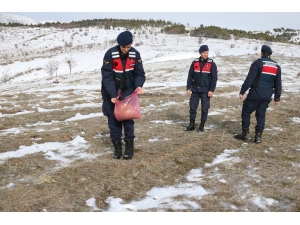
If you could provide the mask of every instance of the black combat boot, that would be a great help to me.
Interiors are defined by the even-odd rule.
[[[206,121],[202,120],[201,119],[200,127],[199,125],[198,132],[204,132],[204,125]]]
[[[122,156],[122,142],[120,141],[115,142],[113,141],[114,148],[114,152],[113,157],[115,159],[120,159]]]
[[[261,143],[262,141],[261,137],[262,133],[263,132],[256,132],[255,137],[255,138],[254,142],[257,143]]]
[[[251,138],[249,134],[249,128],[242,128],[242,133],[238,134],[235,135],[235,138],[239,140],[243,140],[247,142],[247,141],[251,140]]]
[[[190,124],[186,127],[185,131],[188,131],[195,130],[195,119],[190,119]]]
[[[123,159],[132,159],[132,158],[134,155],[134,141],[126,141],[125,150],[125,152],[123,156]]]

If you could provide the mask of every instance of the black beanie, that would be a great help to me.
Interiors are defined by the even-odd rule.
[[[121,33],[117,36],[117,43],[121,46],[126,46],[132,43],[133,39],[132,34],[130,31],[125,31]]]
[[[272,51],[270,47],[266,45],[263,45],[261,49],[261,51],[263,51],[269,54],[272,54]]]
[[[208,51],[209,49],[207,45],[202,45],[199,49],[200,54],[201,53],[205,51]]]

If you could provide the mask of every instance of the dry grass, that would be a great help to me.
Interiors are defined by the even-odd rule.
[[[202,168],[203,177],[199,184],[211,193],[199,199],[177,196],[176,200],[192,200],[202,207],[196,210],[207,212],[216,211],[300,211],[300,178],[299,174],[300,160],[299,123],[292,123],[291,118],[300,118],[298,93],[283,92],[281,105],[275,108],[271,104],[267,114],[267,121],[262,143],[258,145],[251,142],[246,144],[233,138],[234,134],[241,131],[241,111],[242,103],[238,98],[239,88],[235,87],[235,81],[244,80],[252,61],[258,58],[259,54],[247,54],[236,56],[222,56],[217,48],[214,58],[219,70],[219,81],[228,83],[228,87],[218,87],[212,100],[210,112],[219,112],[219,114],[210,115],[206,124],[204,133],[183,131],[189,121],[188,99],[184,87],[165,87],[164,82],[182,82],[182,77],[186,75],[193,59],[174,60],[144,64],[147,75],[147,82],[152,83],[162,82],[160,87],[148,88],[145,94],[140,97],[143,114],[142,119],[135,121],[135,154],[132,160],[112,160],[112,144],[110,140],[106,117],[102,116],[74,121],[65,121],[79,113],[83,115],[102,112],[101,105],[101,95],[99,90],[85,90],[35,91],[39,89],[53,87],[53,80],[57,77],[50,77],[45,80],[32,80],[27,83],[3,84],[0,94],[0,154],[16,151],[21,147],[52,142],[67,143],[79,135],[89,143],[88,149],[81,150],[98,157],[76,160],[67,166],[57,169],[59,161],[46,159],[44,151],[8,159],[0,162],[0,212],[38,212],[46,210],[50,212],[78,212],[93,211],[84,201],[95,197],[97,206],[104,210],[108,208],[107,198],[113,196],[128,202],[142,199],[152,187],[164,187],[187,182],[186,174],[192,169]],[[58,76],[59,84],[66,85],[100,85],[101,77],[99,71],[77,74]],[[298,68],[299,57],[291,57],[276,53],[273,59],[288,68],[283,71],[283,78],[292,84],[299,77]],[[16,61],[26,61],[38,58],[51,58],[61,50],[53,51],[53,46],[26,56],[21,47],[8,59],[0,60],[3,65]],[[277,204],[260,207],[252,202],[258,197],[277,200]],[[210,163],[226,151],[232,151],[230,160],[217,164]],[[78,45],[66,49],[60,53],[68,54],[85,51],[88,46]],[[108,44],[94,45],[94,50],[106,50]],[[253,114],[251,124],[251,136],[254,137],[255,118]],[[16,77],[33,72],[34,69],[28,69],[13,76]],[[74,107],[87,103],[95,103],[93,107]],[[11,128],[17,128],[21,133],[7,132]],[[174,48],[164,48],[164,52],[172,52]],[[161,211],[161,209],[151,208],[146,211]],[[181,211],[195,211],[192,207]],[[157,51],[162,51],[160,42]],[[42,38],[42,34],[31,39]],[[168,207],[165,211],[175,211]],[[167,45],[164,38],[162,45]],[[294,70],[294,77],[289,75]],[[241,48],[236,44],[233,48]],[[29,113],[17,114],[25,111]]]
[[[77,160],[69,166],[58,170],[53,169],[57,162],[45,159],[43,151],[18,158],[11,158],[0,164],[0,202],[0,211],[7,212],[18,211],[16,212],[39,211],[88,211],[92,210],[84,203],[87,199],[95,197],[97,206],[103,209],[107,207],[106,199],[111,196],[119,197],[126,201],[139,200],[153,187],[162,187],[172,185],[176,182],[186,182],[185,174],[195,168],[203,168],[204,177],[201,185],[212,192],[200,199],[193,199],[202,207],[200,211],[267,211],[250,203],[253,197],[260,196],[277,200],[279,205],[268,207],[271,211],[300,211],[299,146],[299,125],[291,122],[290,118],[299,116],[299,109],[295,108],[295,102],[299,102],[299,96],[289,93],[285,93],[287,101],[272,110],[268,110],[266,129],[263,135],[263,142],[259,145],[252,143],[245,144],[233,138],[234,132],[240,132],[240,117],[241,103],[237,97],[227,97],[221,94],[236,91],[235,87],[218,88],[212,101],[210,111],[228,110],[223,113],[209,116],[204,133],[193,132],[185,132],[184,129],[188,122],[188,99],[185,95],[175,94],[184,92],[184,87],[171,90],[166,90],[146,93],[140,97],[144,113],[143,118],[136,121],[135,157],[129,161],[112,159],[112,145],[108,137],[109,131],[105,117],[98,117],[78,121],[64,122],[68,118],[73,117],[76,113],[87,114],[101,112],[101,107],[71,108],[67,109],[62,106],[85,103],[82,95],[72,95],[70,91],[66,91],[69,103],[62,103],[64,99],[59,100],[60,104],[53,104],[42,95],[21,94],[11,100],[15,103],[7,104],[0,113],[13,114],[19,111],[30,110],[29,104],[56,110],[45,112],[38,112],[1,118],[1,130],[22,126],[28,129],[18,134],[1,135],[0,153],[17,150],[20,145],[28,146],[34,143],[57,142],[66,142],[72,140],[75,136],[84,132],[83,136],[90,144],[87,153],[101,155],[94,160]],[[241,160],[239,161],[230,160],[216,166],[206,167],[206,163],[211,163],[217,156],[223,153],[225,149],[239,150],[231,155]],[[35,127],[26,126],[40,121],[48,122],[57,121],[51,125]],[[221,175],[227,182],[222,184],[216,177]],[[252,118],[251,134],[253,137],[254,118]],[[5,188],[10,182],[15,184],[13,188]],[[238,209],[232,209],[227,205],[234,205]],[[44,132],[37,132],[37,129],[44,129]],[[1,96],[1,98],[9,98],[13,96]],[[174,121],[168,124],[161,121]],[[160,141],[148,141],[155,138]],[[174,101],[174,104],[163,104]],[[185,198],[178,195],[178,199]],[[156,211],[155,208],[147,211]],[[18,104],[17,108],[11,107]]]

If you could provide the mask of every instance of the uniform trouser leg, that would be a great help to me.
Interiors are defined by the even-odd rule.
[[[190,107],[190,112],[189,110],[190,115],[190,119],[194,120],[196,119],[197,109],[199,104],[200,98],[200,96],[198,92],[192,92],[190,99],[189,105]]]
[[[259,100],[245,99],[243,104],[242,115],[242,127],[245,128],[249,128],[250,124],[251,115],[253,111],[256,111],[255,116],[256,116],[257,124],[255,128],[256,132],[261,132],[264,130],[265,124],[265,119],[266,111],[270,102],[271,101],[263,101]]]
[[[257,102],[246,98],[243,102],[242,113],[242,127],[245,128],[249,128],[250,126],[251,115],[256,108],[256,104],[253,103]]]
[[[122,122],[120,122],[115,118],[114,113],[113,115],[109,115],[107,116],[108,120],[108,126],[110,130],[110,139],[113,141],[121,141],[122,139]]]
[[[208,114],[208,110],[210,107],[210,98],[209,98],[207,93],[200,93],[201,103],[201,121],[206,121],[207,119]]]
[[[256,110],[255,116],[256,116],[257,123],[255,129],[256,132],[263,132],[265,125],[265,123],[266,111],[270,102],[271,101],[261,101],[259,105]]]
[[[107,116],[108,120],[108,126],[110,130],[110,138],[113,142],[117,142],[122,140],[122,123],[117,120],[114,115],[114,103],[111,102],[107,96],[103,96],[103,101],[102,108],[103,114]]]
[[[124,126],[124,141],[130,141],[134,140],[135,136],[134,135],[134,121],[132,120],[119,121],[115,118],[114,114],[113,116],[107,116],[108,118],[108,124],[110,131],[110,137],[112,141],[121,141],[122,139],[122,130]]]
[[[125,120],[127,121],[122,121],[124,129],[124,141],[130,141],[134,140],[135,136],[134,135],[134,120]]]

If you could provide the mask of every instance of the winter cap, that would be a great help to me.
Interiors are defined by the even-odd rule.
[[[126,46],[132,43],[133,39],[132,33],[129,31],[123,31],[125,32],[121,32],[117,37],[117,43],[121,46]]]
[[[200,54],[201,53],[205,51],[208,51],[209,49],[207,45],[202,45],[199,49]]]
[[[262,45],[261,51],[263,51],[269,54],[272,54],[272,51],[270,47],[266,45]]]

